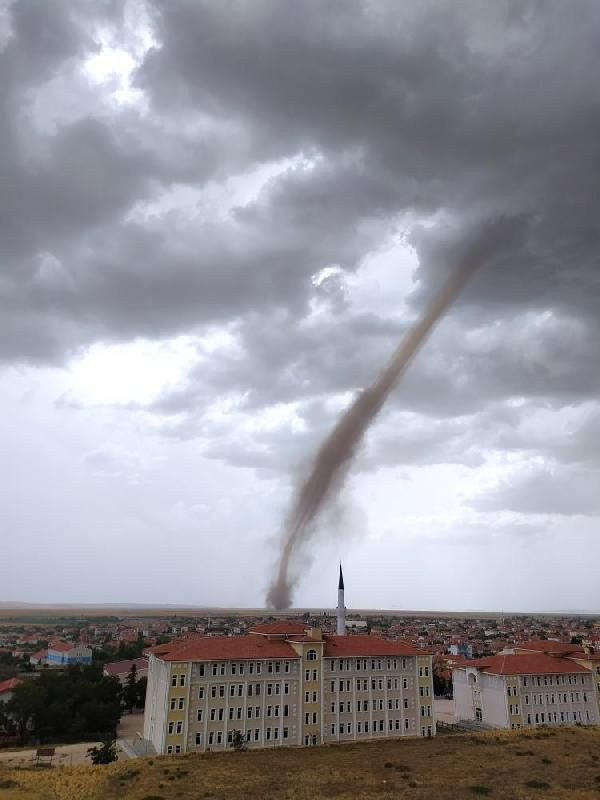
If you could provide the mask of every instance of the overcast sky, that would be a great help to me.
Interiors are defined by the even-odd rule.
[[[344,562],[347,606],[426,609],[600,610],[600,221],[600,8],[596,0],[402,1],[160,0],[0,0],[0,432],[3,456],[0,489],[0,600],[261,605],[277,558],[277,543],[296,480],[305,473],[315,448],[354,394],[374,378],[449,271],[463,245],[483,221],[505,218],[510,230],[421,352],[371,430],[338,500],[322,517],[294,597],[297,606],[335,605],[339,558]]]

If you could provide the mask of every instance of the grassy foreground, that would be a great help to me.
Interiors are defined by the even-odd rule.
[[[16,768],[0,767],[0,800],[116,800],[121,797],[130,800],[261,800],[271,798],[291,800],[397,798],[456,800],[486,796],[500,800],[524,800],[528,798],[567,798],[573,800],[600,799],[600,727],[575,727],[524,732],[499,732],[471,735],[440,736],[431,740],[390,741],[309,748],[216,753],[132,760],[104,767]]]

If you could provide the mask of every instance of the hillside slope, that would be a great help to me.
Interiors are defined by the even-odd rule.
[[[0,800],[116,800],[127,796],[128,800],[261,800],[273,797],[288,800],[317,800],[321,798],[381,800],[407,798],[418,800],[458,800],[483,796],[505,800],[568,798],[572,800],[600,799],[600,728],[577,728],[541,729],[535,732],[507,732],[443,736],[430,740],[391,741],[312,748],[215,753],[127,761],[105,767],[0,769]]]

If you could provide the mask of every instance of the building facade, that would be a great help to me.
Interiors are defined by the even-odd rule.
[[[47,660],[48,665],[71,664],[90,664],[92,661],[92,650],[88,647],[67,642],[59,641],[54,641],[48,645]]]
[[[150,651],[143,737],[152,744],[157,753],[181,753],[232,746],[238,731],[248,747],[301,746],[389,737],[434,735],[432,665],[432,655],[403,642],[368,636],[332,636],[299,623],[281,622],[255,628],[248,636],[204,637],[162,645]]]
[[[499,655],[469,662],[453,669],[454,718],[458,721],[475,721],[497,728],[520,728],[540,725],[581,724],[600,724],[600,716],[596,688],[591,670],[571,658],[555,656],[540,652]]]

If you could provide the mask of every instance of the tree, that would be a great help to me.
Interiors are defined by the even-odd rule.
[[[144,676],[137,680],[136,689],[136,708],[145,708],[145,703],[147,687],[147,678],[148,677]]]
[[[71,665],[63,672],[49,670],[41,673],[37,679],[25,680],[16,687],[6,709],[15,721],[19,734],[24,738],[29,736],[40,741],[69,741],[85,739],[99,739],[107,735],[113,735],[121,715],[121,687],[118,678],[103,676],[101,664],[86,665]]]
[[[234,730],[232,737],[232,746],[235,750],[239,751],[245,749],[245,741],[244,736],[241,730]]]
[[[137,668],[135,663],[133,663],[128,673],[123,689],[123,698],[126,706],[130,713],[136,705],[138,696],[137,691]]]
[[[87,754],[94,765],[109,764],[117,760],[118,756],[117,753],[116,740],[112,738],[107,738],[101,743],[100,747],[95,746],[87,750]]]

